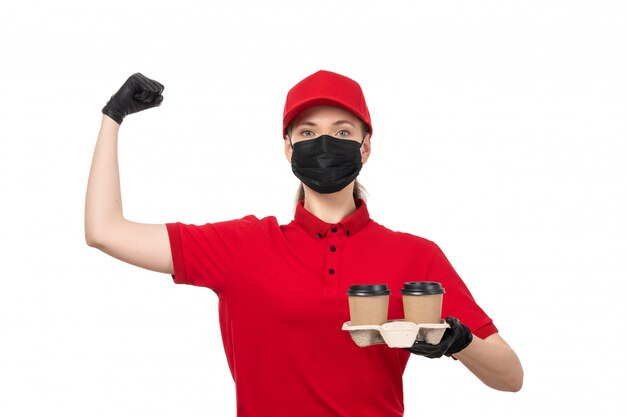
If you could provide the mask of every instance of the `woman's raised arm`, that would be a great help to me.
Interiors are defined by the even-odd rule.
[[[97,248],[114,257],[131,264],[154,271],[173,274],[173,269],[169,239],[165,224],[146,224],[129,221],[123,217],[117,150],[118,146],[118,132],[123,119],[128,114],[161,104],[162,98],[161,94],[163,86],[139,74],[134,74],[111,99],[103,109],[102,121],[92,161],[87,188],[85,206],[85,238],[88,245]]]

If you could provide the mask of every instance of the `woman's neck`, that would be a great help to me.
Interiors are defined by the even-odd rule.
[[[315,191],[304,185],[305,189],[304,208],[320,219],[328,223],[334,224],[339,222],[356,210],[356,206],[353,195],[354,182],[348,186],[336,193],[322,194]]]

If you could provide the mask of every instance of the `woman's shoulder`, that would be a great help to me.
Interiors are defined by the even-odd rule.
[[[278,224],[277,218],[275,216],[271,215],[264,216],[260,216],[256,214],[248,214],[243,216],[238,217],[231,220],[230,221],[240,222],[252,224],[262,224],[271,225]]]
[[[264,229],[279,229],[281,227],[277,218],[275,215],[267,215],[249,214],[239,218],[238,221],[246,222],[252,225],[257,228]]]
[[[384,236],[388,239],[392,239],[400,242],[404,244],[412,244],[417,246],[426,247],[431,247],[434,243],[433,241],[427,238],[414,233],[404,231],[396,230],[389,228],[384,225],[373,220],[371,220],[371,224],[376,232]]]

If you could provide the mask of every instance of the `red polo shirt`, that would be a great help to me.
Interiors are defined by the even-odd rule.
[[[390,348],[383,344],[360,348],[352,341],[349,332],[341,330],[342,324],[350,319],[346,292],[351,284],[386,283],[391,291],[388,319],[403,319],[401,288],[406,281],[424,280],[441,282],[445,290],[442,316],[456,316],[478,336],[483,338],[497,331],[491,320],[478,305],[439,247],[432,241],[410,234],[390,230],[371,219],[364,200],[356,200],[357,209],[335,225],[324,222],[305,209],[302,201],[297,205],[294,218],[289,224],[279,225],[274,215],[260,219],[253,215],[234,220],[196,225],[179,223],[167,223],[174,268],[173,282],[210,288],[219,296],[219,319],[225,352],[236,387],[237,417],[401,417],[404,411],[402,376],[411,353],[401,348]]]

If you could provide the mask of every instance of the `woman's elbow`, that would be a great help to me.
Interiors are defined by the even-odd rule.
[[[508,390],[506,391],[513,392],[518,392],[522,389],[523,383],[523,377],[518,379],[514,381],[513,380]]]
[[[509,377],[505,386],[502,390],[510,392],[518,392],[522,389],[523,385],[523,371],[521,368],[515,372]]]

